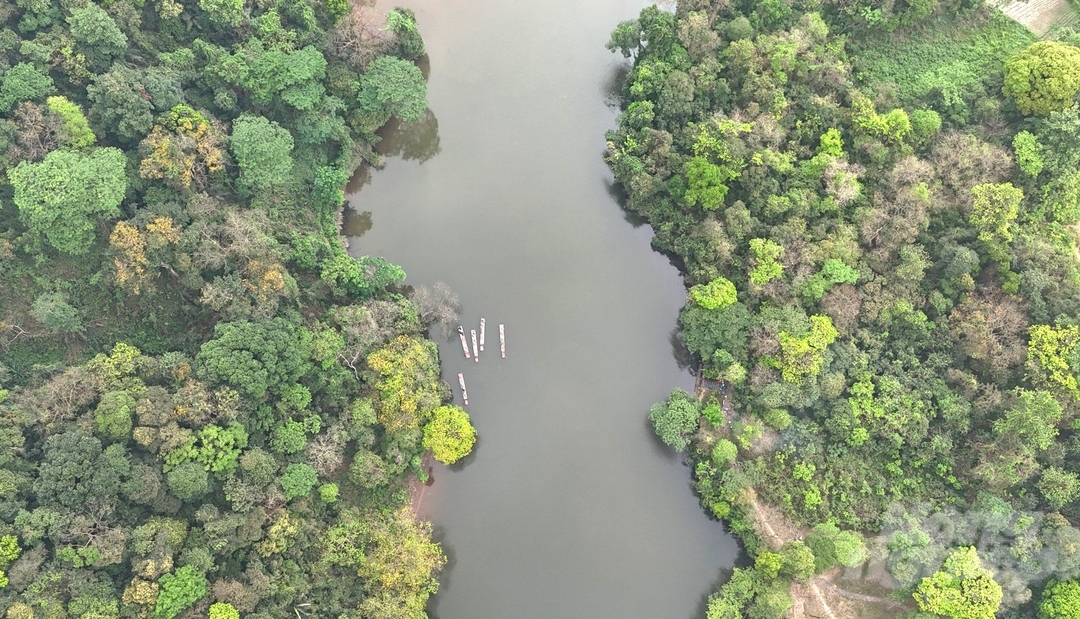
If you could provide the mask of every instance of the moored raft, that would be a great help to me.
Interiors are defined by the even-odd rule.
[[[459,335],[460,339],[465,358],[467,359],[471,358],[469,349],[463,327],[459,325],[458,330]]]

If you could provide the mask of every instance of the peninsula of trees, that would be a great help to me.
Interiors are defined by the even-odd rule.
[[[649,415],[662,440],[688,455],[703,506],[742,537],[755,565],[739,569],[709,602],[708,619],[781,618],[790,607],[789,582],[804,581],[836,565],[885,567],[894,598],[915,618],[1080,617],[1080,255],[1076,241],[1080,212],[1080,37],[1066,30],[1045,41],[976,0],[869,2],[861,0],[681,0],[674,14],[651,6],[614,30],[608,48],[634,60],[623,86],[624,111],[608,139],[608,160],[633,212],[648,218],[656,233],[653,245],[675,257],[685,273],[690,295],[680,317],[681,335],[711,389],[699,398],[678,390]],[[779,546],[764,533],[758,506],[770,505],[806,533]]]
[[[358,617],[421,618],[445,558],[426,525],[411,517],[408,479],[423,478],[422,452],[451,460],[471,448],[472,428],[439,379],[438,349],[423,335],[434,308],[401,295],[402,269],[378,257],[348,255],[337,232],[344,185],[359,164],[379,164],[375,131],[393,117],[414,121],[426,110],[426,81],[413,61],[425,52],[413,13],[402,8],[381,14],[366,3],[330,0],[18,0],[0,2],[0,610],[9,619]]]

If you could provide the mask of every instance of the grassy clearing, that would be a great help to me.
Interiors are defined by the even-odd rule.
[[[862,83],[895,82],[902,101],[906,103],[921,99],[936,88],[956,93],[969,92],[1000,75],[1006,58],[1037,40],[1036,36],[1023,26],[994,9],[987,9],[984,14],[959,20],[943,19],[929,20],[924,28],[910,33],[870,38],[853,43],[857,74]]]

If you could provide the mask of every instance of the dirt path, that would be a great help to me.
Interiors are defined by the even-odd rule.
[[[826,579],[817,576],[818,583],[821,587],[844,598],[852,600],[882,605],[899,610],[906,610],[909,608],[901,603],[894,600],[852,592],[838,587]]]
[[[908,606],[891,599],[858,593],[840,588],[833,582],[843,571],[836,569],[814,577],[802,584],[792,583],[791,593],[795,602],[791,614],[792,619],[853,619],[871,616],[870,609],[877,611],[886,610],[885,615],[874,612],[873,616],[893,616],[896,612],[909,610]],[[801,540],[808,531],[791,523],[772,506],[764,505],[752,494],[748,502],[754,513],[755,525],[767,544],[775,551],[788,541]]]
[[[1073,25],[1077,22],[1077,14],[1073,9],[1068,0],[997,0],[994,4],[1005,14],[1026,27],[1042,38],[1053,29]]]

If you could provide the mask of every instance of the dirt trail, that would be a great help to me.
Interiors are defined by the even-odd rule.
[[[842,597],[853,600],[858,601],[884,605],[888,607],[900,610],[907,610],[906,606],[894,600],[852,592],[838,587],[824,578],[818,577],[820,586]]]
[[[898,611],[908,610],[907,606],[890,599],[857,593],[840,588],[832,580],[841,574],[842,570],[833,570],[812,578],[803,584],[793,583],[791,593],[795,602],[791,614],[792,619],[854,619],[867,616],[867,604]],[[755,523],[764,540],[773,550],[778,550],[785,542],[802,539],[808,530],[794,525],[774,508],[760,503],[755,496],[751,495],[748,502],[755,515]]]

